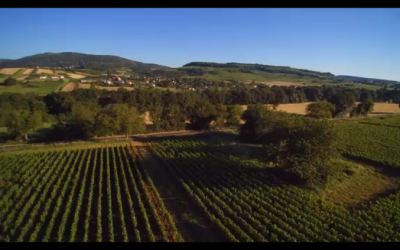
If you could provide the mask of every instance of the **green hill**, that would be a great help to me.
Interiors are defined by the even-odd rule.
[[[67,52],[61,53],[44,53],[26,57],[19,59],[0,62],[0,68],[13,67],[37,67],[35,66],[44,67],[71,67],[84,69],[105,70],[109,68],[123,68],[121,67],[129,68],[133,70],[150,70],[156,68],[166,68],[166,67],[154,64],[148,64],[127,59],[116,56],[106,55],[92,55],[79,53]]]
[[[283,81],[287,82],[311,84],[318,84],[339,83],[334,75],[330,73],[299,69],[289,67],[275,66],[256,64],[228,63],[225,64],[221,63],[197,62],[191,62],[179,68],[160,69],[152,72],[162,76],[180,75],[180,77],[199,78],[210,81],[232,81],[249,82],[253,81],[262,82]]]

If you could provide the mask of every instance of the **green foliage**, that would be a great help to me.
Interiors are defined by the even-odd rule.
[[[7,127],[9,135],[15,138],[19,137],[24,135],[24,140],[28,140],[27,134],[34,131],[37,128],[43,124],[43,114],[39,111],[35,111],[31,112],[27,110],[19,110],[13,109],[10,113],[8,117]]]
[[[332,118],[332,115],[335,111],[335,107],[332,103],[325,101],[319,101],[321,102],[312,103],[308,105],[306,109],[307,113],[307,116],[314,118]]]
[[[350,112],[351,112],[355,105],[355,101],[356,101],[355,97],[353,93],[348,91],[340,91],[327,100],[332,103],[335,107],[335,112],[333,113],[333,117],[344,117]]]
[[[266,145],[268,159],[273,161],[277,167],[281,167],[298,176],[308,186],[315,186],[327,183],[329,179],[337,173],[337,169],[332,167],[330,160],[336,156],[336,133],[332,123],[325,119],[319,120],[297,116],[293,116],[270,131],[269,141]]]
[[[12,86],[17,84],[17,80],[15,78],[9,77],[4,81],[4,85],[8,86]]]
[[[352,111],[350,115],[351,117],[358,116],[367,116],[368,114],[368,113],[372,112],[374,107],[374,103],[373,100],[369,99],[365,99],[355,107]]]
[[[255,105],[249,105],[247,110],[243,114],[242,118],[246,123],[240,127],[240,138],[246,142],[261,143],[266,147],[267,153],[266,160],[272,162],[278,167],[283,168],[303,182],[308,186],[314,186],[326,183],[329,177],[335,174],[334,168],[328,162],[336,155],[335,146],[335,140],[336,134],[332,124],[328,120],[324,119],[320,120],[273,111],[264,105],[257,104]]]
[[[162,110],[160,123],[160,127],[162,130],[169,131],[174,131],[181,130],[185,128],[185,117],[182,109],[177,105],[171,105],[164,107]]]
[[[244,112],[242,107],[239,105],[229,105],[228,107],[227,105],[226,116],[226,124],[230,126],[235,126],[240,124],[241,116],[243,113]]]
[[[189,115],[192,128],[192,129],[197,130],[209,129],[210,127],[211,122],[215,119],[217,114],[216,111],[215,107],[213,104],[206,100],[198,100],[200,101],[196,101],[194,105],[190,107]]]

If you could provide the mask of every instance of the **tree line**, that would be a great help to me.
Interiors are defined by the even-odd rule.
[[[371,105],[367,102],[392,100],[396,102],[400,102],[400,91],[396,90],[379,89],[375,91],[362,89],[347,89],[333,86],[292,88],[279,86],[254,88],[243,86],[235,88],[209,88],[202,91],[185,91],[175,92],[163,90],[142,88],[130,91],[121,88],[117,91],[112,91],[93,89],[77,89],[71,92],[57,92],[42,96],[31,93],[24,94],[12,93],[1,93],[0,98],[0,127],[15,127],[17,123],[21,129],[8,129],[14,138],[24,136],[45,122],[54,124],[53,129],[54,133],[50,139],[59,140],[116,134],[130,134],[148,131],[170,131],[188,128],[195,129],[208,129],[212,126],[219,127],[235,125],[240,122],[242,110],[240,105],[263,104],[272,104],[276,106],[283,103],[318,102],[308,107],[310,117],[319,118],[342,117],[350,112],[353,116],[362,115],[371,111]],[[145,127],[143,115],[148,112],[153,125]],[[125,124],[131,124],[134,128],[124,128]],[[355,106],[355,101],[362,101],[362,105]],[[26,123],[26,129],[21,125]]]

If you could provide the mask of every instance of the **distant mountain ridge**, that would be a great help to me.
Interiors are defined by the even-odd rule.
[[[8,61],[11,61],[13,59],[0,59],[0,63]]]
[[[335,79],[335,75],[331,73],[327,72],[321,72],[295,68],[284,66],[276,66],[257,64],[233,63],[224,63],[202,62],[190,62],[192,63],[185,64],[182,68],[198,67],[207,68],[224,69],[230,72],[251,73],[261,72],[265,73],[276,74],[286,74],[295,75],[299,77],[307,77],[321,79]]]
[[[356,76],[342,75],[337,75],[336,77],[339,79],[349,80],[358,81],[369,82],[367,81],[376,82],[380,82],[394,84],[400,84],[400,82],[398,81],[382,79],[372,78],[360,77]]]
[[[155,64],[139,62],[116,56],[108,55],[94,55],[79,53],[70,52],[54,53],[47,52],[47,53],[38,54],[21,58],[16,60],[6,60],[0,61],[0,68],[11,67],[65,67],[88,68],[98,70],[104,70],[110,68],[118,68],[125,67],[137,70],[150,70],[154,68],[167,68],[167,67]]]

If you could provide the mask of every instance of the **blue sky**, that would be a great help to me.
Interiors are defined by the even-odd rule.
[[[400,9],[259,9],[116,9],[66,9],[0,9],[0,22],[3,36],[0,40],[0,58],[16,59],[34,54],[48,52],[78,52],[92,54],[115,55],[138,61],[161,64],[172,67],[178,67],[193,61],[258,63],[262,64],[287,66],[333,73],[387,79],[400,81]]]

